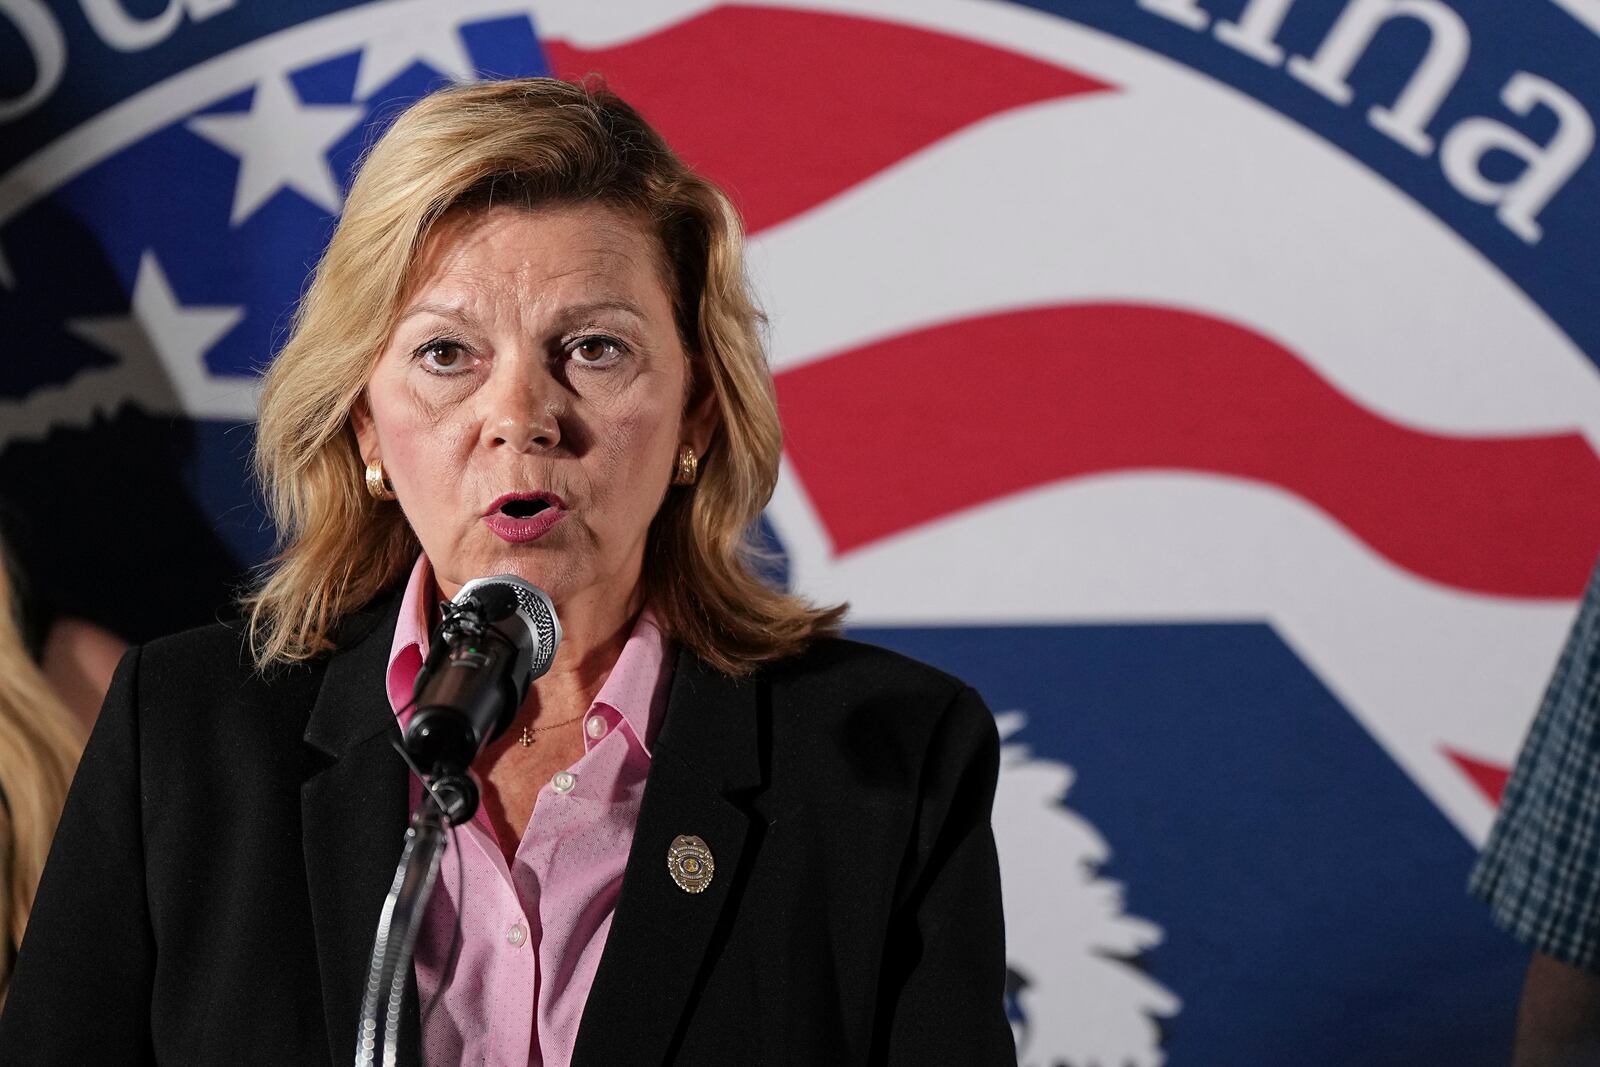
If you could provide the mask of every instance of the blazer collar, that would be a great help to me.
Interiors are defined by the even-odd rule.
[[[396,723],[388,704],[384,682],[392,640],[401,604],[401,596],[397,593],[382,598],[342,620],[336,632],[337,649],[328,658],[324,680],[304,733],[304,741],[335,762],[357,746]],[[375,689],[365,687],[375,669],[378,683]]]
[[[664,1063],[676,1048],[690,1001],[705,979],[706,957],[742,880],[741,872],[752,821],[738,800],[763,783],[758,696],[762,684],[752,679],[735,680],[722,675],[688,652],[680,652],[610,932],[585,1008],[572,1061],[575,1067]],[[715,869],[708,887],[691,894],[677,886],[668,869],[668,849],[680,834],[701,837],[712,854]]]
[[[348,618],[340,627],[339,648],[330,658],[303,737],[317,767],[302,785],[302,841],[329,1044],[335,1064],[353,1059],[361,998],[378,920],[402,850],[408,815],[407,769],[391,744],[399,730],[386,696],[385,672],[401,598],[396,595]],[[405,1002],[400,1044],[401,1064],[414,1064],[419,1032],[415,989]]]

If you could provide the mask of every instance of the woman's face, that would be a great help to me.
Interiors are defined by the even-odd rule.
[[[636,610],[647,530],[664,497],[681,443],[704,455],[714,421],[709,396],[685,413],[689,363],[678,334],[657,239],[629,214],[603,205],[525,209],[508,207],[448,216],[436,226],[423,251],[417,278],[353,416],[363,459],[380,458],[446,597],[472,577],[512,572],[545,589],[563,609],[605,619]]]

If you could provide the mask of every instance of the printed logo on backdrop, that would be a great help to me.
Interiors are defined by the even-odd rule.
[[[3,6],[32,74],[0,85],[0,119],[15,136],[0,187],[0,319],[26,358],[0,361],[0,519],[26,567],[74,613],[94,610],[84,559],[128,574],[134,603],[167,606],[103,620],[133,638],[207,619],[230,582],[270,550],[245,470],[257,380],[338,212],[356,159],[384,119],[433,86],[480,77],[598,71],[653,118],[688,160],[728,186],[746,215],[787,433],[784,475],[769,515],[798,589],[849,602],[876,639],[931,633],[917,653],[959,669],[1007,713],[996,819],[1006,883],[1012,1016],[1026,1064],[1252,1062],[1250,1042],[1220,1020],[1263,990],[1186,962],[1223,939],[1251,977],[1281,966],[1232,892],[1275,880],[1273,845],[1189,801],[1238,881],[1196,879],[1191,897],[1163,892],[1164,827],[1123,821],[1196,754],[1149,735],[1130,764],[1126,736],[1162,710],[1113,686],[1090,702],[1053,683],[1111,628],[1198,686],[1211,659],[1183,659],[1187,632],[1246,636],[1207,655],[1317,689],[1339,720],[1313,758],[1369,782],[1371,756],[1418,805],[1368,816],[1347,796],[1268,789],[1266,774],[1214,782],[1214,795],[1307,821],[1294,836],[1339,847],[1371,833],[1439,858],[1438,898],[1453,900],[1600,544],[1600,319],[1589,308],[1597,271],[1582,245],[1600,210],[1592,158],[1597,10],[1589,0],[1540,0],[1509,15],[1491,5],[1435,0],[1146,0],[1121,3],[425,3],[257,5],[181,0],[136,15],[115,0],[54,7],[22,0]],[[1370,995],[1374,967],[1338,954],[1274,1025],[1329,1051],[1350,1036],[1314,1014],[1318,998]],[[998,696],[1015,679],[965,652],[1020,624],[1050,649],[1028,664],[1029,699]],[[1216,707],[1216,736],[1244,739],[1311,706],[1268,693]],[[1495,941],[1450,907],[1429,907],[1412,951]],[[1347,885],[1274,889],[1285,914],[1305,915],[1371,888],[1353,868]],[[1340,805],[1348,832],[1307,813]],[[1570,54],[1518,45],[1579,38]],[[1482,1055],[1459,1026],[1443,1038]]]

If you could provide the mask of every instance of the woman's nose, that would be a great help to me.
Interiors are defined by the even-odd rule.
[[[561,419],[564,402],[560,385],[544,367],[517,367],[509,360],[496,369],[502,371],[491,384],[482,436],[484,445],[493,448],[509,447],[518,452],[544,451],[555,447],[561,441]]]

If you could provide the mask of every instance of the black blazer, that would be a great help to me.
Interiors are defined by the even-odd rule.
[[[588,1067],[664,1064],[1014,1064],[1015,1054],[1003,1004],[1005,966],[997,858],[989,820],[998,762],[997,731],[979,697],[954,679],[882,649],[834,639],[737,682],[680,653],[609,938],[580,1027],[573,1064]],[[408,814],[406,770],[389,742],[398,732],[383,686],[399,598],[347,620],[337,654],[263,678],[251,670],[237,631],[216,626],[153,642],[123,659],[68,799],[0,1022],[0,1064],[350,1064],[360,1000],[375,924],[400,852]],[[715,857],[713,883],[697,896],[680,891],[668,875],[667,847],[679,833],[703,837]],[[414,982],[401,1062],[418,1064]]]

